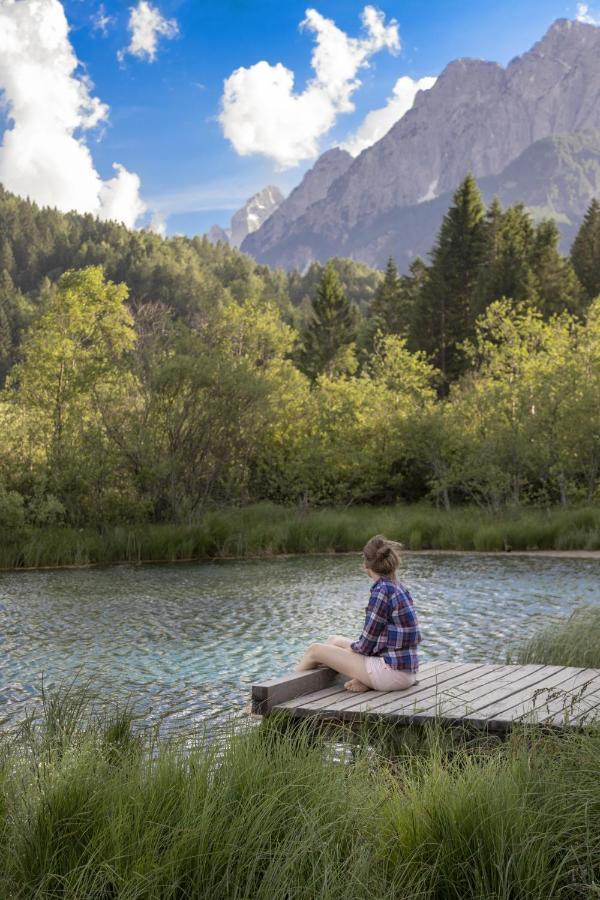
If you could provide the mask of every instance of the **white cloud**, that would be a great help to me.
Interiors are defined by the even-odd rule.
[[[165,19],[158,9],[145,0],[139,0],[137,7],[131,7],[128,28],[131,34],[131,39],[129,45],[117,54],[121,62],[127,53],[150,62],[155,61],[157,50],[158,40],[161,36],[172,40],[178,33],[178,25],[175,19]]]
[[[371,55],[384,48],[395,54],[400,50],[398,26],[394,19],[387,25],[383,14],[373,6],[365,6],[361,15],[365,36],[353,39],[315,10],[309,8],[301,25],[315,35],[316,44],[310,61],[315,74],[301,93],[294,92],[294,73],[281,63],[272,65],[263,60],[248,68],[240,67],[226,79],[219,118],[224,134],[239,155],[261,154],[271,158],[282,168],[294,166],[304,159],[311,159],[319,153],[319,139],[330,130],[339,114],[353,111],[352,96],[361,83],[357,76],[360,69],[368,66]]]
[[[68,37],[68,24],[60,0],[0,0],[0,88],[9,123],[0,146],[0,180],[8,190],[30,198],[43,205],[55,206],[64,211],[72,210],[95,213],[103,218],[116,218],[131,227],[145,207],[139,196],[139,177],[116,164],[117,176],[104,183],[95,169],[89,149],[81,135],[107,118],[108,107],[91,94],[92,84],[86,76],[77,73],[78,63]]]
[[[95,14],[91,18],[94,31],[101,31],[102,36],[106,36],[110,27],[115,23],[115,18],[107,14],[104,4],[101,4]]]
[[[420,90],[427,90],[431,88],[437,79],[429,76],[414,80],[406,75],[397,80],[392,93],[385,106],[369,112],[355,133],[341,146],[350,153],[355,156],[384,136],[389,130],[413,105],[416,94]]]
[[[140,177],[135,173],[129,172],[125,167],[117,163],[112,164],[117,174],[111,179],[103,183],[100,192],[102,218],[125,222],[132,224],[146,211],[146,206],[140,197]]]
[[[600,19],[597,14],[590,13],[589,5],[585,3],[577,3],[576,17],[577,21],[598,26],[600,23]]]
[[[154,210],[151,220],[148,226],[148,230],[153,233],[157,234],[162,237],[166,237],[167,223],[165,216],[157,210]]]

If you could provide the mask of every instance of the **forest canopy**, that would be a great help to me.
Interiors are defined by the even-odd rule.
[[[471,501],[491,510],[508,505],[595,502],[600,491],[600,204],[592,202],[569,257],[560,254],[554,222],[534,222],[524,206],[485,205],[471,176],[458,188],[428,260],[414,259],[408,274],[400,274],[391,258],[383,274],[351,260],[333,259],[325,267],[314,263],[305,273],[274,271],[222,243],[213,247],[205,238],[164,237],[81,215],[40,208],[0,190],[0,525],[101,524],[140,521],[192,521],[207,508],[265,500],[306,505],[428,500],[447,507]]]

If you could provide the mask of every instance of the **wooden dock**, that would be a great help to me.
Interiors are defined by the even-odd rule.
[[[340,722],[383,721],[400,726],[437,721],[445,724],[466,725],[495,732],[507,732],[517,723],[533,723],[555,728],[580,727],[595,721],[600,723],[600,669],[536,665],[513,665],[443,662],[423,663],[418,674],[418,683],[405,690],[382,692],[372,690],[360,694],[347,691],[342,683],[349,679],[324,666],[302,673],[293,673],[252,686],[252,711],[263,716],[276,712],[284,712],[293,717],[313,716],[323,720]]]

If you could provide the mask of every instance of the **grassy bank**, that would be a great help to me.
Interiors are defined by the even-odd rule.
[[[305,512],[264,503],[250,507],[208,513],[195,525],[139,525],[107,527],[102,529],[44,528],[23,528],[0,531],[0,568],[10,568],[108,563],[261,556],[291,553],[339,552],[359,550],[374,533],[382,532],[413,550],[517,551],[522,550],[600,550],[600,507],[542,510],[534,509],[508,510],[494,515],[476,508],[462,508],[448,512],[424,506],[358,507],[345,510],[318,510]]]
[[[417,733],[363,732],[350,755],[341,753],[347,734],[310,735],[306,720],[291,732],[272,719],[251,730],[231,730],[225,743],[157,740],[155,734],[135,731],[129,711],[94,713],[75,690],[44,697],[43,715],[29,718],[17,732],[0,735],[0,897],[81,900],[188,900],[195,897],[216,900],[399,900],[573,900],[600,896],[600,728],[557,735],[523,727],[502,744],[483,735],[466,741],[436,728]],[[551,646],[547,638],[528,645],[528,660],[550,663]],[[554,630],[554,642],[575,646],[572,619]],[[599,631],[598,610],[581,611],[575,625]],[[599,664],[597,656],[569,660],[576,665]]]

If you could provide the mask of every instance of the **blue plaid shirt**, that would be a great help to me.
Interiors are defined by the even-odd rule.
[[[363,630],[358,640],[351,644],[351,649],[364,655],[381,656],[390,667],[414,672],[418,671],[417,645],[421,642],[421,637],[411,595],[406,587],[382,577],[372,584]]]

